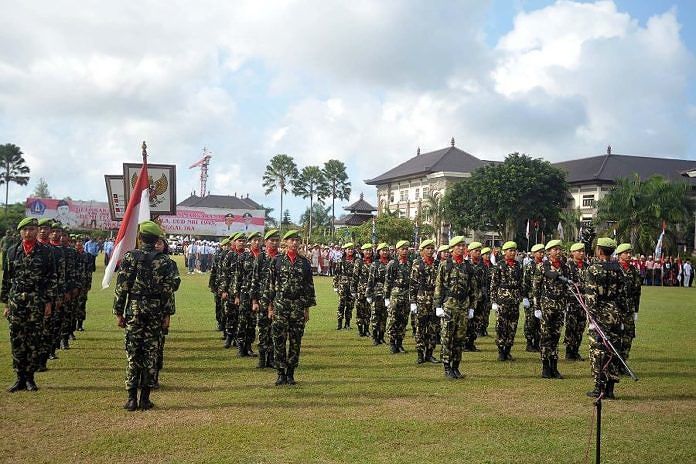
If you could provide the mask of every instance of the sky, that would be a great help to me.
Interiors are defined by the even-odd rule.
[[[541,0],[379,1],[171,1],[0,1],[0,142],[19,145],[32,172],[28,187],[10,186],[10,202],[25,200],[43,177],[54,197],[106,201],[104,174],[120,174],[123,162],[139,162],[141,141],[147,141],[151,163],[176,164],[178,201],[199,190],[199,170],[187,168],[201,157],[205,146],[212,154],[207,188],[214,194],[246,195],[280,213],[278,192],[266,196],[261,183],[265,167],[276,153],[292,155],[299,168],[337,158],[345,163],[353,189],[349,202],[340,202],[337,211],[361,195],[375,205],[376,189],[363,183],[417,154],[447,147],[454,136],[457,147],[482,159],[503,160],[508,153],[521,152],[553,162],[602,154],[610,143],[615,153],[696,159],[696,2],[685,0],[545,1]],[[309,202],[289,195],[284,202],[296,222]]]

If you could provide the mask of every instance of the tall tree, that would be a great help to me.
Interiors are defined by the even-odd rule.
[[[432,226],[438,245],[442,239],[441,235],[444,210],[443,203],[440,198],[428,193],[423,199],[422,207],[418,213],[423,215],[423,219]],[[421,236],[424,236],[424,232],[421,230]]]
[[[326,180],[327,190],[326,198],[332,197],[332,218],[331,229],[333,238],[335,231],[335,199],[348,200],[351,192],[351,183],[349,182],[345,164],[341,161],[332,159],[326,162],[322,170]]]
[[[30,171],[29,167],[25,165],[25,161],[23,157],[23,153],[20,148],[13,144],[0,145],[0,185],[5,184],[6,189],[5,202],[5,215],[7,215],[8,206],[9,188],[9,183],[15,183],[19,185],[27,185],[30,179],[27,175]]]
[[[300,218],[300,225],[308,229],[308,225],[311,223],[315,229],[319,228],[325,230],[329,229],[331,225],[330,207],[325,207],[319,203],[314,204],[310,215],[310,210],[308,207]],[[310,232],[309,237],[313,236]]]
[[[282,228],[283,222],[282,214],[283,212],[283,198],[284,194],[288,193],[288,188],[298,176],[298,170],[293,158],[286,154],[276,154],[267,166],[263,178],[263,185],[266,189],[265,194],[268,195],[275,190],[278,189],[280,193],[280,210],[281,214],[280,223]]]
[[[41,198],[52,198],[46,181],[42,176],[35,188],[33,193],[34,197]]]
[[[413,221],[407,218],[401,218],[390,215],[380,214],[375,220],[376,229],[378,242],[386,242],[394,246],[400,240],[406,240],[411,241],[414,235],[414,225]],[[352,229],[354,239],[360,243],[368,243],[372,242],[372,221],[367,221],[361,225],[353,228]]]
[[[309,198],[310,202],[309,211],[313,211],[315,196],[319,203],[323,204],[323,200],[328,192],[328,187],[326,183],[326,179],[321,169],[317,166],[308,166],[303,168],[298,177],[293,182],[293,194],[304,199]],[[313,229],[312,214],[309,214],[308,231],[308,237],[311,237]]]
[[[269,207],[265,207],[262,203],[261,207],[264,211],[265,216],[264,219],[264,226],[268,228],[273,227],[277,227],[278,223],[277,221],[272,215],[274,208]]]

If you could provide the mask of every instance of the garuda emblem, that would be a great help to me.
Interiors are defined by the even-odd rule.
[[[148,176],[148,190],[150,205],[151,208],[159,205],[165,200],[161,196],[167,191],[168,185],[168,180],[163,172],[161,177],[155,181],[152,176]],[[137,181],[137,173],[134,173],[130,180],[131,188],[132,190],[134,188]]]

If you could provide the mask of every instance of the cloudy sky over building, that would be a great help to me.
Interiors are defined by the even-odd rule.
[[[123,162],[138,162],[142,139],[148,142],[152,163],[177,163],[178,198],[183,198],[198,188],[198,171],[186,169],[201,157],[203,145],[213,152],[208,185],[213,194],[248,194],[257,201],[278,209],[278,194],[264,196],[260,177],[273,154],[288,153],[302,167],[335,158],[346,162],[353,187],[352,201],[363,191],[372,202],[376,190],[362,183],[417,153],[444,148],[454,136],[458,147],[480,158],[502,160],[509,152],[523,152],[555,161],[603,153],[609,143],[617,153],[696,159],[696,5],[688,0],[558,2],[513,0],[465,1],[170,1],[108,2],[104,1],[53,1],[1,2],[3,17],[0,38],[0,143],[19,144],[32,171],[29,187],[11,187],[11,201],[20,201],[31,193],[40,176],[46,179],[53,196],[106,201],[103,174],[119,174]],[[295,199],[288,203],[296,221],[306,202]]]

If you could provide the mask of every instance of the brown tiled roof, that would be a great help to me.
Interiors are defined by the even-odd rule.
[[[355,213],[370,213],[377,210],[377,209],[364,200],[362,192],[359,199],[359,200],[350,205],[343,208],[345,210]]]
[[[336,220],[334,224],[336,225],[351,226],[358,226],[372,219],[374,217],[370,214],[357,214],[351,213],[341,218]]]

